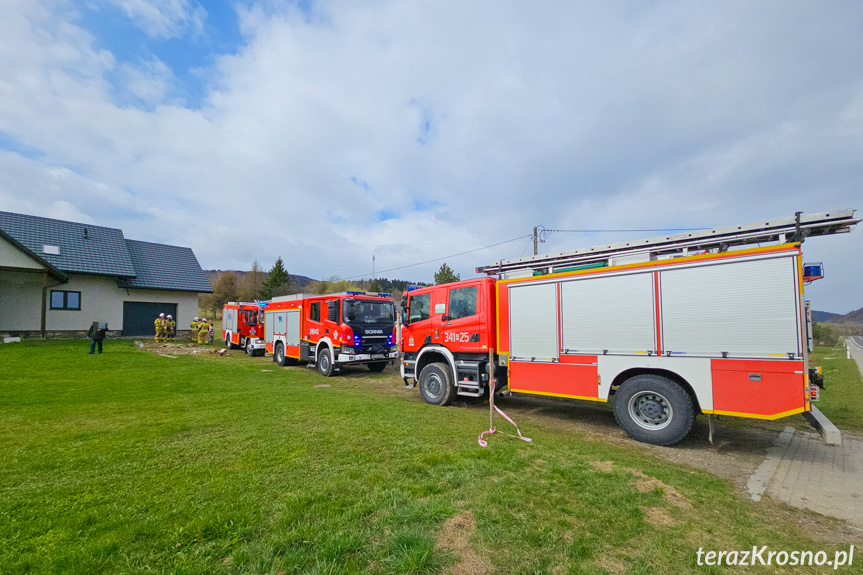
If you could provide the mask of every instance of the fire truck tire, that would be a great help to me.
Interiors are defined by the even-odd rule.
[[[254,349],[253,350],[252,342],[251,338],[247,338],[245,344],[245,353],[250,356],[254,356],[256,353]]]
[[[284,367],[286,364],[286,357],[284,345],[280,342],[277,342],[274,349],[274,360],[279,366]]]
[[[665,377],[648,374],[635,376],[625,381],[620,387],[614,397],[614,416],[621,428],[632,438],[641,442],[662,446],[670,446],[682,440],[691,430],[695,417],[695,410],[691,397],[679,384]]]
[[[325,377],[329,377],[333,375],[334,371],[331,350],[325,346],[321,348],[318,354],[317,367],[320,374]]]
[[[434,405],[448,405],[453,398],[455,391],[449,367],[446,363],[437,362],[429,364],[422,369],[419,379],[419,386],[421,395],[426,403]]]
[[[387,367],[387,362],[376,362],[367,364],[368,369],[372,372],[381,372]]]

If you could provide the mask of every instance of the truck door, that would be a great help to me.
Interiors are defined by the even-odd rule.
[[[431,320],[432,314],[432,300],[431,293],[425,293],[421,294],[413,294],[409,296],[408,305],[406,316],[406,323],[403,336],[404,340],[404,351],[409,352],[414,352],[418,350],[426,343],[431,343],[432,339],[432,324]]]
[[[322,322],[322,306],[324,309],[324,314],[326,309],[321,300],[310,302],[307,307],[305,327],[306,331],[305,335],[312,343],[317,343],[323,335],[324,329]]]
[[[446,290],[445,312],[441,318],[441,327],[440,342],[452,351],[466,353],[481,353],[487,351],[487,342],[481,342],[481,317],[479,313],[481,300],[479,285],[475,285],[452,287]],[[485,344],[486,348],[481,347]]]

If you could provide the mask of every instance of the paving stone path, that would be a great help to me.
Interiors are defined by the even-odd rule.
[[[771,497],[797,507],[806,508],[827,515],[846,520],[863,529],[863,439],[843,433],[842,446],[827,446],[817,433],[795,431],[789,426],[776,440],[766,459],[749,481],[749,488],[754,500],[759,500],[765,491]]]
[[[863,439],[843,432],[841,445],[834,446],[826,445],[817,433],[796,431],[791,427],[787,427],[776,439],[766,458],[749,480],[748,487],[753,499],[758,501],[765,492],[771,497],[797,507],[806,508],[827,515],[846,520],[863,529]],[[863,373],[863,348],[853,342],[849,346],[851,353]]]

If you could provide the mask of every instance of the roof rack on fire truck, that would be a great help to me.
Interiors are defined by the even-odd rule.
[[[270,300],[274,302],[285,301],[291,301],[299,299],[316,298],[323,298],[345,296],[364,296],[388,298],[392,297],[392,293],[376,292],[371,292],[351,290],[342,292],[327,294],[315,294],[303,293],[274,297]]]
[[[627,264],[689,254],[694,251],[727,251],[730,247],[751,244],[801,242],[807,237],[850,232],[854,225],[862,221],[854,216],[855,209],[847,209],[809,214],[798,212],[792,217],[665,236],[580,249],[557,253],[504,260],[476,268],[476,272],[502,276],[507,278],[588,268]]]

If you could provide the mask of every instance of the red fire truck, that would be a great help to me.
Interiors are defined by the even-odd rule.
[[[373,373],[381,371],[399,356],[394,340],[395,308],[391,294],[349,291],[344,293],[322,295],[302,294],[276,297],[265,307],[265,343],[267,351],[273,354],[274,361],[283,366],[290,362],[308,362],[316,366],[321,374],[328,377],[338,372],[341,366],[366,364]]]
[[[484,392],[493,371],[499,391],[507,386],[509,392],[612,403],[618,424],[635,440],[668,446],[687,436],[698,413],[772,420],[809,411],[822,383],[820,371],[809,367],[808,353],[811,349],[803,285],[823,276],[820,264],[802,264],[801,242],[807,237],[850,231],[857,222],[851,209],[758,223],[498,262],[476,271],[499,275],[407,291],[401,342],[403,353],[401,376],[418,381],[421,395],[429,404],[446,405],[457,395],[477,397]]]
[[[263,308],[268,302],[229,302],[223,306],[222,325],[222,336],[227,348],[243,348],[248,355],[264,355],[265,349],[263,338],[264,331],[263,320]]]

